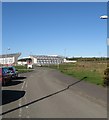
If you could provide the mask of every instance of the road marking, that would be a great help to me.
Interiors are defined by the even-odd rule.
[[[25,84],[25,80],[22,86],[21,90],[23,90]]]
[[[27,88],[28,87],[28,83],[29,82],[25,81],[24,82],[21,89],[23,92],[23,90],[27,91],[26,87]],[[28,116],[26,117],[29,118],[30,118],[28,114],[29,114],[29,109],[28,108],[30,107],[26,106],[26,111]],[[25,103],[27,103],[26,93],[24,96]],[[32,77],[31,75],[30,77]]]
[[[21,117],[22,109],[21,107],[19,110],[19,117]],[[21,106],[21,99],[19,102],[19,106]]]
[[[28,90],[26,89],[28,85],[27,82],[28,81],[24,81],[21,88],[21,91],[25,90],[26,91]],[[20,108],[19,111],[19,117],[23,116],[22,115],[22,108]],[[30,118],[28,114],[29,114],[28,108],[30,107],[26,106],[26,111],[28,116],[26,117],[29,118]],[[27,103],[26,93],[24,96],[25,103]],[[19,106],[23,105],[21,103],[22,98],[19,102]],[[31,75],[30,77],[32,77]]]
[[[19,103],[19,106],[21,106],[21,103]]]
[[[30,107],[26,106],[27,109]]]
[[[26,110],[28,116],[29,113],[29,106],[26,106]],[[25,95],[24,100],[25,98],[25,103],[27,103],[27,99]],[[28,117],[29,119],[29,116]]]

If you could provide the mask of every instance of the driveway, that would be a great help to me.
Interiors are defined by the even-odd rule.
[[[107,89],[102,87],[87,83],[83,81],[87,76],[85,76],[79,80],[73,78],[69,76],[65,75],[60,72],[53,69],[41,67],[36,67],[34,71],[29,73],[21,74],[21,76],[18,80],[14,80],[8,85],[2,88],[2,95],[3,99],[2,106],[2,117],[5,118],[106,118],[107,116]]]

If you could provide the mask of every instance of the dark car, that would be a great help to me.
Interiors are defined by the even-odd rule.
[[[7,67],[10,72],[12,80],[14,78],[18,78],[18,72],[14,66],[10,66],[8,67]]]
[[[0,83],[3,85],[7,85],[5,84],[11,81],[11,77],[10,72],[6,67],[1,67],[0,70]]]

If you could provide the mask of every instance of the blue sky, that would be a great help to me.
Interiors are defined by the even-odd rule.
[[[74,56],[106,56],[107,54],[106,37],[107,39],[107,21],[99,18],[102,15],[107,14],[107,3],[105,2],[73,2],[69,3],[63,2],[56,2],[52,3],[46,2],[38,3],[40,2],[28,2],[30,3],[24,2],[13,3],[9,2],[11,3],[3,3],[2,8],[2,22],[3,22],[2,26],[3,30],[2,29],[3,47],[3,53],[12,53],[21,52],[23,56],[27,56],[31,54],[38,55],[52,55],[56,54],[61,55],[65,55],[69,57]],[[10,50],[6,49],[10,48]]]

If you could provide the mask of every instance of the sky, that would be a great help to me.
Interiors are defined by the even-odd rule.
[[[88,56],[107,56],[107,47],[106,43],[107,35],[107,20],[100,19],[101,14],[102,15],[107,14],[107,3],[105,2],[50,2],[4,2],[2,5],[2,50],[3,54],[14,53],[21,52],[23,57],[29,56],[30,54],[35,55],[60,55],[70,57],[83,56],[81,57]]]
[[[4,2],[108,2],[108,0],[1,0]]]

